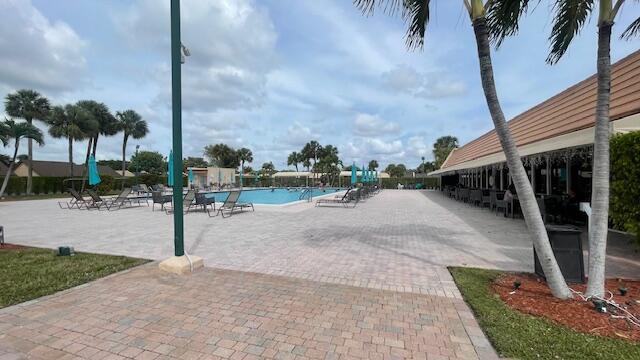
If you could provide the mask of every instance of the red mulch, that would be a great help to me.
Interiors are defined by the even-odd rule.
[[[600,313],[596,311],[592,302],[585,302],[578,297],[568,300],[560,300],[552,296],[548,287],[543,280],[532,274],[508,274],[500,277],[492,284],[493,289],[508,306],[525,313],[537,316],[541,316],[580,332],[622,339],[634,342],[640,342],[640,327],[631,324],[624,319],[616,319],[611,316],[614,310],[611,306],[607,308],[608,313]],[[613,300],[620,305],[626,307],[636,318],[640,318],[640,281],[617,279],[607,279],[606,288],[614,294]],[[571,289],[585,293],[586,285],[571,284]],[[514,283],[517,279],[522,285],[514,294],[510,294],[514,289]],[[618,288],[622,286],[628,289],[626,296],[621,296]]]
[[[7,243],[3,243],[5,244],[0,244],[0,251],[5,250],[12,250],[23,249],[27,247],[25,246]]]

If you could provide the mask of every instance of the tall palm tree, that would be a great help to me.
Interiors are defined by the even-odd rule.
[[[98,126],[97,122],[82,108],[76,105],[69,104],[64,106],[57,106],[53,107],[47,121],[49,128],[49,134],[55,138],[66,138],[68,142],[69,177],[73,177],[73,145],[74,141],[90,138],[96,130]]]
[[[450,152],[454,149],[458,147],[458,139],[453,136],[444,136],[437,138],[433,145],[433,152],[435,160],[436,167],[439,169],[446,159]]]
[[[27,89],[22,89],[14,93],[8,94],[5,99],[5,110],[8,115],[17,118],[22,118],[29,124],[33,124],[34,119],[45,121],[50,111],[50,105],[49,100],[36,91]],[[32,168],[33,150],[32,138],[28,138],[28,158],[27,162],[28,172],[26,193],[31,195],[32,189],[32,182],[33,172]]]
[[[44,145],[43,135],[41,131],[33,125],[26,122],[16,122],[11,119],[5,119],[5,121],[0,124],[0,142],[2,142],[4,146],[8,145],[10,140],[14,140],[14,152],[9,165],[7,173],[0,189],[0,199],[3,196],[12,173],[16,160],[21,139],[25,138],[37,142],[40,146]]]
[[[126,169],[126,148],[129,137],[136,139],[140,139],[144,137],[148,134],[148,127],[147,123],[138,113],[133,110],[124,110],[126,111],[116,113],[116,117],[118,121],[118,129],[123,132],[122,159],[122,175],[124,176]]]
[[[298,165],[300,162],[300,157],[301,157],[299,153],[295,151],[294,151],[288,155],[287,161],[287,165],[289,166],[293,165],[295,168],[297,173],[299,171],[298,166]]]
[[[93,100],[82,100],[76,104],[85,111],[96,125],[94,132],[88,135],[87,149],[86,153],[82,177],[85,177],[85,171],[88,167],[89,156],[93,153],[94,158],[98,139],[100,134],[107,135],[114,135],[118,132],[117,121],[106,105]],[[85,183],[83,182],[82,186],[84,190]]]
[[[494,34],[505,36],[514,34],[518,26],[518,21],[529,1],[520,1],[508,0],[504,1],[490,0],[463,0],[475,34],[482,86],[487,104],[499,139],[501,143],[520,202],[524,218],[533,237],[534,244],[549,286],[554,296],[561,298],[570,298],[572,294],[563,277],[553,253],[534,193],[530,184],[513,138],[510,131],[500,104],[495,84],[491,56],[490,40]],[[371,14],[377,7],[382,7],[391,13],[399,13],[408,24],[405,44],[410,49],[419,49],[423,48],[425,33],[430,17],[430,0],[354,0],[354,4],[366,14]]]
[[[379,167],[377,160],[371,160],[368,165],[368,169],[374,171]]]
[[[245,162],[249,162],[249,163],[253,161],[253,155],[251,150],[245,147],[241,148],[236,151],[238,159],[240,162],[240,169],[241,175],[244,171],[244,166]]]
[[[600,0],[598,8],[597,81],[597,99],[595,115],[595,131],[593,156],[592,196],[591,201],[592,213],[590,219],[589,244],[589,262],[587,296],[604,296],[606,249],[608,230],[610,160],[609,156],[611,72],[610,45],[612,30],[617,15],[625,0]],[[565,53],[573,39],[585,25],[591,13],[595,11],[594,0],[556,0],[554,22],[550,38],[551,44],[551,50],[546,62],[554,64],[560,60]],[[640,33],[640,16],[622,33],[622,38],[630,39]]]

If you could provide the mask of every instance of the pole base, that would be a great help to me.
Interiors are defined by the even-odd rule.
[[[160,270],[180,275],[183,275],[191,273],[193,267],[193,271],[204,266],[202,258],[197,256],[191,255],[188,257],[191,259],[192,267],[187,257],[183,255],[184,256],[174,256],[163,261],[159,265]]]

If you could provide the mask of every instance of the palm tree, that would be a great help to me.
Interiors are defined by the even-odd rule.
[[[436,167],[440,168],[452,150],[458,147],[458,139],[453,136],[443,136],[439,137],[433,145],[433,152],[435,160]],[[424,157],[422,160],[424,161]]]
[[[8,145],[10,140],[14,140],[14,152],[11,160],[1,188],[0,189],[0,199],[3,196],[12,173],[16,160],[21,139],[26,138],[34,141],[41,146],[45,144],[44,143],[42,131],[33,125],[27,122],[16,122],[12,119],[5,119],[5,121],[0,124],[0,142],[2,142],[4,146]]]
[[[378,162],[375,160],[371,160],[368,165],[368,170],[370,170],[375,171],[379,166]]]
[[[572,294],[565,281],[552,251],[536,199],[513,138],[508,126],[497,95],[492,67],[490,40],[514,34],[520,17],[526,9],[528,1],[506,0],[501,1],[491,0],[486,1],[480,0],[462,0],[472,24],[476,40],[482,86],[487,104],[499,139],[501,143],[520,202],[524,218],[533,236],[534,244],[549,286],[553,295],[559,298],[570,298]],[[354,0],[354,4],[365,14],[370,14],[378,7],[386,8],[390,13],[400,13],[408,26],[405,44],[410,49],[422,49],[424,42],[425,33],[430,17],[430,0]]]
[[[238,158],[241,164],[240,165],[240,170],[241,174],[242,174],[244,170],[244,166],[245,162],[249,162],[249,163],[253,161],[253,155],[251,150],[245,147],[241,148],[236,151],[237,155]]]
[[[287,165],[289,166],[293,165],[295,168],[297,173],[299,171],[298,166],[298,165],[300,162],[301,154],[295,151],[294,151],[288,155],[287,161]]]
[[[69,177],[73,177],[73,142],[77,140],[82,140],[90,137],[96,130],[98,125],[84,109],[76,105],[69,104],[64,106],[57,106],[53,107],[47,121],[50,135],[55,138],[68,138]]]
[[[126,169],[126,148],[129,137],[136,139],[140,139],[144,137],[148,134],[148,127],[147,123],[138,113],[133,110],[124,110],[126,111],[116,113],[116,117],[118,121],[118,129],[123,132],[122,159],[122,175],[124,176]]]
[[[609,156],[611,72],[610,45],[612,30],[617,15],[625,0],[600,0],[598,11],[597,80],[597,99],[595,117],[595,133],[593,155],[592,196],[591,200],[592,212],[590,219],[589,242],[589,258],[588,283],[586,295],[603,297],[604,293],[606,249],[608,230],[610,160]],[[556,0],[554,22],[550,38],[551,44],[551,50],[546,62],[553,64],[558,62],[565,53],[573,39],[577,35],[587,22],[589,16],[594,9],[594,0]],[[640,16],[623,32],[621,37],[628,39],[640,33]]]
[[[49,100],[34,90],[23,89],[11,94],[8,94],[5,99],[5,111],[10,116],[24,119],[28,124],[32,124],[34,119],[45,121],[49,113],[50,109]],[[27,162],[28,172],[26,193],[31,195],[32,189],[32,182],[33,172],[32,168],[33,152],[33,139],[28,138],[28,158]]]

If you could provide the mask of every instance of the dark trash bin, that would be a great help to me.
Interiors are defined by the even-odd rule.
[[[572,283],[585,283],[584,266],[582,244],[580,237],[581,232],[579,228],[569,225],[547,225],[546,228],[552,249],[562,273],[566,281]],[[534,247],[534,268],[537,275],[544,277],[544,274]]]

